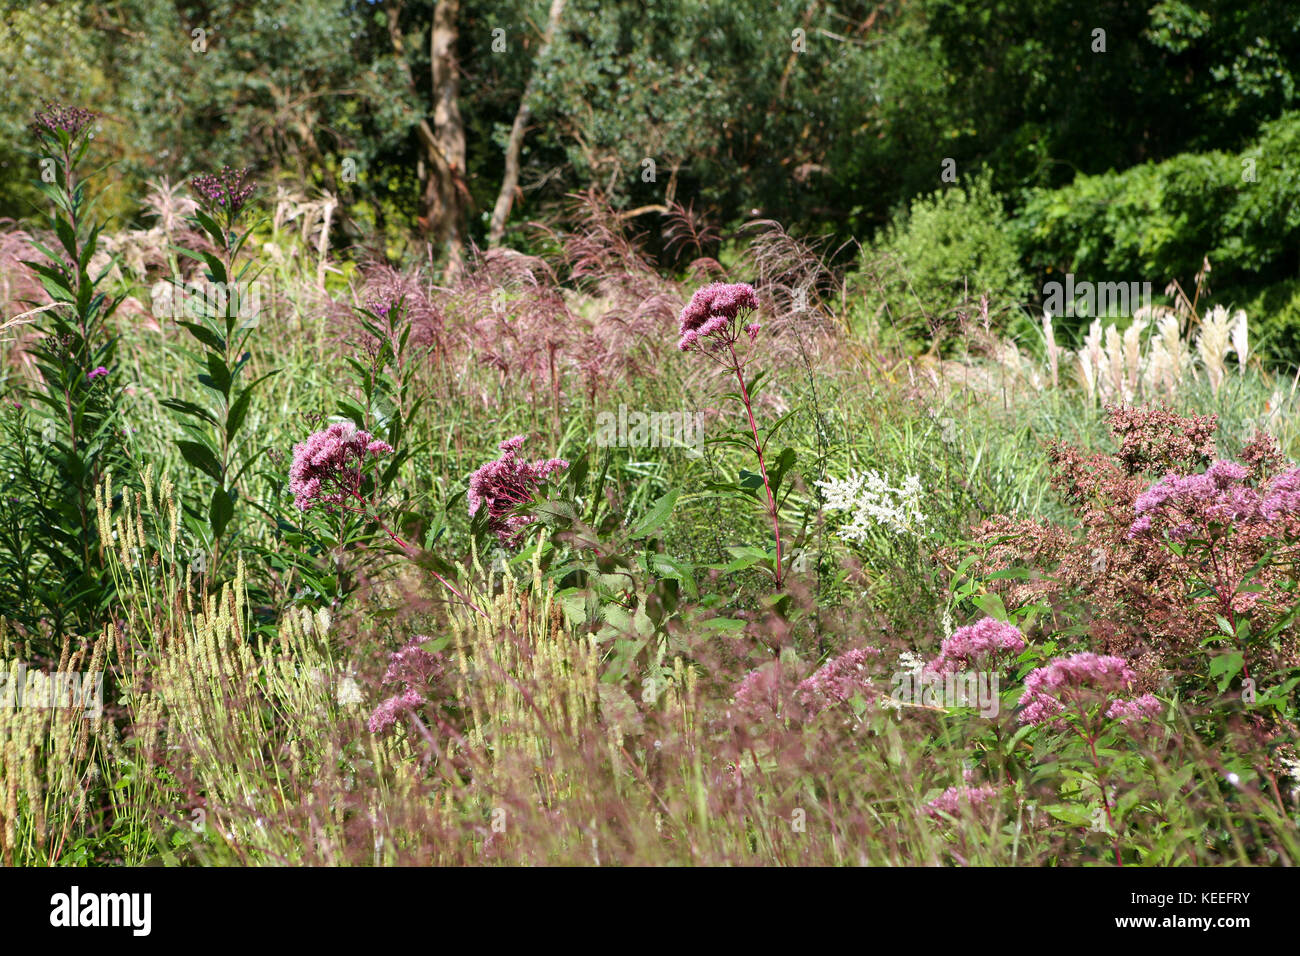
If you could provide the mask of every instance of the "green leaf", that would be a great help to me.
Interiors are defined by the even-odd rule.
[[[988,592],[971,597],[972,603],[987,615],[1001,621],[1007,621],[1007,613],[1002,600],[996,593]]]
[[[216,419],[209,411],[194,403],[178,399],[168,398],[161,401],[163,406],[203,420],[215,426],[219,424]]]
[[[209,510],[209,521],[215,538],[223,535],[226,527],[233,516],[233,502],[229,493],[222,487],[218,486],[214,491]]]
[[[1244,666],[1244,657],[1240,651],[1231,651],[1217,656],[1210,662],[1209,673],[1210,678],[1219,677],[1218,688],[1219,692],[1223,693],[1236,675],[1241,672]]]
[[[219,483],[223,481],[222,469],[211,449],[205,444],[195,441],[178,440],[176,443],[186,461],[193,466],[199,468]]]
[[[632,538],[644,538],[660,528],[668,519],[680,495],[680,489],[673,489],[658,499],[631,532]]]
[[[186,328],[196,339],[209,348],[217,352],[224,352],[225,348],[224,340],[219,335],[200,323],[178,320],[178,324]]]

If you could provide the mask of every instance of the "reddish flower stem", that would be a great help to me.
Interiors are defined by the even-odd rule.
[[[781,587],[783,578],[782,567],[782,547],[777,506],[766,470],[763,447],[759,437],[750,399],[739,360],[734,349],[734,344],[729,342],[728,346],[733,360],[733,370],[738,380],[743,403],[745,407],[755,444],[761,474],[768,500],[768,511],[773,525],[776,551],[775,570],[776,586]]]
[[[360,509],[342,506],[347,510],[365,517],[376,522],[383,531],[400,547],[410,556],[415,554],[417,549],[390,530],[384,521],[369,510],[369,504],[359,493],[355,488],[348,488],[349,493],[365,506]],[[491,620],[484,610],[432,567],[426,569],[445,587],[461,601],[486,619]]]

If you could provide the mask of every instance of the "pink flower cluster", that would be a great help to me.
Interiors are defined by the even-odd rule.
[[[1292,469],[1275,477],[1264,495],[1246,483],[1250,472],[1236,462],[1221,460],[1215,462],[1202,474],[1188,475],[1168,474],[1138,497],[1134,505],[1137,517],[1130,527],[1130,538],[1154,533],[1158,517],[1170,539],[1183,540],[1194,535],[1207,533],[1210,525],[1252,525],[1275,521],[1282,517],[1300,515],[1300,469]]]
[[[401,693],[385,700],[374,710],[368,721],[369,730],[373,733],[381,733],[394,726],[399,716],[412,711],[416,708],[425,703],[425,698],[414,689],[407,689]]]
[[[942,642],[940,655],[924,667],[927,674],[958,673],[981,668],[1003,655],[1019,654],[1024,648],[1025,642],[1021,633],[1013,624],[986,617],[976,623],[959,628],[949,637]]]
[[[938,797],[926,804],[925,809],[926,813],[936,819],[941,819],[942,814],[959,816],[964,805],[972,810],[979,810],[994,803],[999,795],[992,786],[964,787],[951,787]]]
[[[513,513],[519,506],[530,501],[538,486],[555,472],[568,468],[569,462],[559,458],[529,463],[519,458],[516,453],[526,439],[522,434],[500,443],[501,458],[483,465],[470,476],[468,494],[469,515],[473,516],[481,506],[486,505],[489,517],[489,527],[504,546],[514,546],[531,518]]]
[[[681,336],[678,346],[684,352],[698,346],[701,340],[716,336],[723,344],[732,344],[740,337],[735,322],[742,310],[753,311],[759,308],[757,294],[751,285],[743,283],[712,283],[697,290],[680,314],[679,329]],[[753,342],[759,330],[759,323],[750,323],[744,330]]]
[[[1148,693],[1131,700],[1116,699],[1105,713],[1107,717],[1125,724],[1137,723],[1153,719],[1160,716],[1164,708],[1156,697]]]
[[[391,453],[394,449],[385,442],[376,439],[350,422],[332,424],[294,447],[289,486],[298,508],[305,511],[322,502],[330,509],[351,498],[359,498],[363,463],[367,457]]]
[[[798,684],[797,691],[800,702],[812,712],[817,713],[829,706],[846,702],[870,686],[868,666],[872,656],[879,657],[880,651],[874,648],[861,648],[851,650],[830,660],[812,675]]]
[[[1019,722],[1062,729],[1067,726],[1066,718],[1071,712],[1088,719],[1092,705],[1112,699],[1104,715],[1127,724],[1157,716],[1161,709],[1158,701],[1150,694],[1129,700],[1117,698],[1129,692],[1137,675],[1124,659],[1117,656],[1083,652],[1064,658],[1058,658],[1028,674],[1020,704]]]
[[[382,683],[424,684],[442,672],[442,665],[434,654],[422,649],[419,645],[429,638],[421,636],[415,638],[405,647],[390,655],[389,665]]]
[[[370,716],[368,724],[371,733],[380,733],[391,728],[402,714],[410,712],[427,701],[420,690],[428,688],[429,682],[442,675],[442,665],[437,656],[422,649],[419,645],[429,638],[417,635],[407,646],[390,655],[389,665],[382,684],[403,684],[403,690],[382,702]]]
[[[790,692],[791,686],[799,676],[790,664],[780,661],[773,661],[751,670],[742,680],[734,692],[733,703],[738,715],[745,719],[759,722],[781,716],[784,703]]]

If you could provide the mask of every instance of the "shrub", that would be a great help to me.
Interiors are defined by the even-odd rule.
[[[885,325],[890,325],[905,341],[918,339],[928,332],[938,335],[944,326],[952,326],[959,307],[988,293],[986,308],[1004,328],[1011,313],[1028,294],[1029,286],[1019,264],[1018,250],[1010,237],[1002,201],[992,188],[988,172],[963,185],[953,185],[913,200],[909,208],[898,213],[883,235],[863,255],[862,289],[867,310]]]

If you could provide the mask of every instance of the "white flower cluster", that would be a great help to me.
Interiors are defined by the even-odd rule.
[[[899,487],[893,487],[888,478],[873,470],[861,475],[853,472],[843,480],[827,479],[815,483],[826,495],[825,510],[848,512],[850,520],[839,529],[839,535],[846,540],[858,543],[866,542],[873,530],[882,527],[901,534],[920,535],[926,524],[926,517],[921,508],[922,489],[919,475],[908,474]]]

